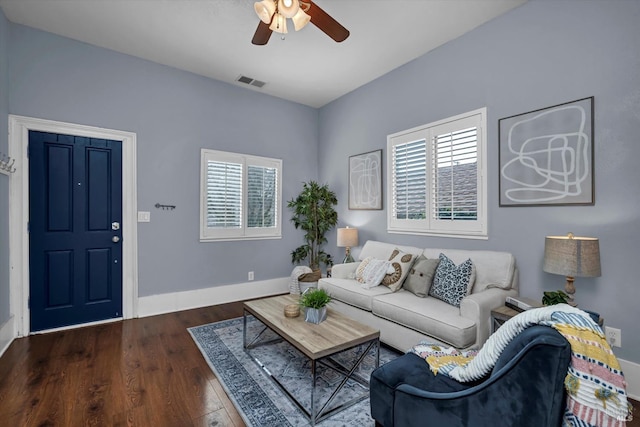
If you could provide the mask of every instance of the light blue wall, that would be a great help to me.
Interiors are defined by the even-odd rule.
[[[199,243],[199,188],[200,148],[211,148],[283,159],[283,197],[285,201],[297,194],[303,181],[317,178],[317,110],[167,67],[22,26],[10,24],[10,113],[15,114],[134,132],[137,136],[138,211],[151,211],[151,223],[139,223],[139,295],[143,296],[203,288],[247,281],[247,271],[255,271],[255,281],[289,276],[291,270],[290,251],[302,242],[302,233],[291,226],[284,203],[283,239],[245,242]],[[162,211],[153,207],[156,203],[177,205],[174,211]]]
[[[623,359],[640,362],[640,335],[637,331],[640,290],[636,263],[640,244],[640,169],[638,162],[640,155],[640,1],[557,1],[531,0],[524,5],[431,52],[324,107],[320,113],[320,175],[337,191],[341,205],[339,216],[341,225],[359,226],[362,241],[373,239],[427,247],[506,250],[515,254],[520,269],[521,295],[539,299],[543,291],[561,289],[565,278],[542,272],[544,235],[573,233],[600,238],[602,278],[576,278],[577,300],[581,306],[600,312],[608,325],[622,329],[623,348],[614,350]],[[386,135],[485,106],[488,112],[488,140],[489,240],[471,240],[388,234],[386,230],[386,201],[384,211],[350,211],[345,208],[347,197],[347,157],[382,147],[386,159]],[[498,207],[498,119],[505,117],[589,96],[595,96],[595,206],[504,208]]]
[[[0,174],[0,327],[10,318],[10,295],[9,272],[9,237],[8,218],[9,214],[8,205],[8,186],[9,178],[5,175]],[[8,52],[9,23],[6,19],[4,14],[0,9],[0,153],[7,153],[8,149]]]
[[[640,319],[635,305],[640,293],[634,266],[640,235],[640,180],[638,130],[640,126],[640,26],[640,2],[623,0],[601,1],[531,0],[523,6],[337,100],[319,111],[177,70],[6,22],[0,15],[0,147],[6,147],[6,114],[11,113],[136,132],[138,136],[138,209],[152,212],[152,223],[139,225],[140,296],[144,296],[246,281],[247,270],[256,271],[256,280],[287,276],[291,269],[289,251],[300,244],[301,234],[289,225],[286,212],[282,240],[241,243],[199,244],[198,239],[198,188],[199,148],[207,147],[282,158],[284,162],[284,200],[296,195],[301,181],[318,177],[338,193],[340,225],[359,226],[361,241],[376,239],[418,246],[506,250],[514,253],[519,263],[522,295],[539,298],[543,291],[562,288],[564,278],[541,272],[544,235],[567,233],[600,237],[603,277],[576,280],[579,305],[601,312],[607,325],[622,328],[624,348],[615,350],[619,357],[640,363],[640,339],[634,328]],[[484,106],[488,108],[489,240],[448,239],[386,234],[386,211],[347,211],[347,156],[381,148],[386,158],[386,138],[388,134]],[[512,208],[498,208],[497,122],[500,118],[588,96],[595,96],[595,206]],[[8,317],[7,245],[0,242],[0,323]],[[0,233],[7,233],[6,205],[0,205]],[[152,206],[157,202],[178,205],[175,211],[158,211]],[[6,200],[6,184],[0,176],[0,200]],[[331,246],[330,250],[338,259],[343,251]],[[281,122],[291,123],[288,129],[279,128]],[[7,78],[11,90],[7,101]]]

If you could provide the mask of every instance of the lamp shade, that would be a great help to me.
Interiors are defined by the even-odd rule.
[[[266,24],[271,24],[271,19],[274,13],[276,8],[276,3],[272,0],[262,0],[262,1],[254,3],[254,9],[259,18]]]
[[[295,31],[298,31],[303,28],[310,22],[311,18],[308,14],[303,11],[302,8],[299,8],[297,13],[292,17],[292,20],[294,24]]]
[[[599,247],[599,239],[590,237],[576,237],[570,233],[566,236],[547,236],[545,239],[544,261],[543,270],[550,273],[574,277],[597,277],[601,276],[601,269]]]
[[[347,228],[338,228],[337,233],[337,247],[352,247],[358,245],[358,230],[354,228],[345,227]]]
[[[278,13],[287,18],[293,18],[299,10],[299,4],[298,0],[278,0]]]

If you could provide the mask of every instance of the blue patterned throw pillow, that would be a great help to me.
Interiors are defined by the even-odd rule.
[[[431,289],[429,291],[429,295],[439,299],[449,304],[459,307],[461,301],[468,293],[472,276],[473,266],[471,259],[468,259],[458,266],[445,255],[441,253],[439,256],[440,261],[437,268]]]

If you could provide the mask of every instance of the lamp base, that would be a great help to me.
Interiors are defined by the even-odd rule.
[[[568,300],[567,302],[570,306],[577,307],[577,304],[574,299],[574,295],[576,291],[576,289],[574,285],[574,277],[570,276],[566,276],[566,278],[565,291],[568,296]]]
[[[345,257],[343,260],[343,264],[348,263],[354,262],[354,260],[352,256],[351,255],[350,247],[347,246],[345,249],[346,255],[345,253]]]

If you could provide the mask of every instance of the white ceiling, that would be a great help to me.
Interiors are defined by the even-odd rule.
[[[291,32],[283,39],[275,32],[266,46],[254,46],[251,41],[259,20],[253,9],[254,0],[0,0],[0,6],[10,21],[177,68],[314,107],[320,107],[349,92],[500,15],[522,4],[527,0],[316,0],[317,4],[349,30],[351,34],[342,44],[335,42],[311,24],[296,33],[289,24]],[[260,90],[235,81],[241,74],[268,83]]]

